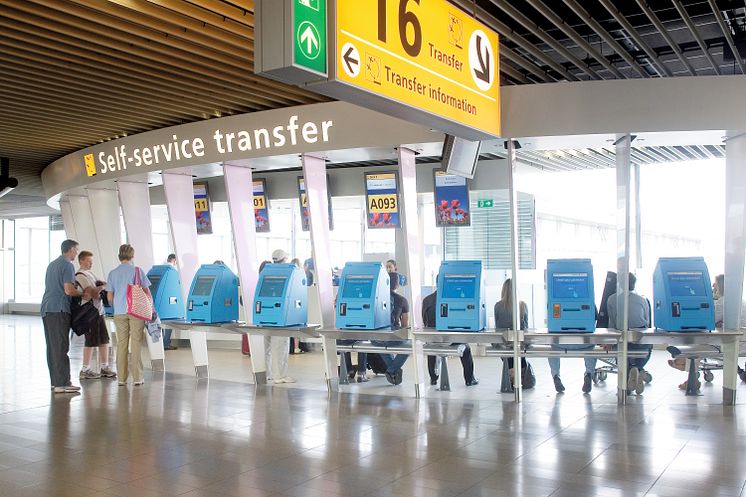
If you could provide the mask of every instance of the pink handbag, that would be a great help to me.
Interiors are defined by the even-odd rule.
[[[140,272],[139,268],[135,266],[135,275],[133,283],[129,284],[127,290],[127,314],[143,321],[151,321],[153,314],[153,305],[151,300],[141,285]]]

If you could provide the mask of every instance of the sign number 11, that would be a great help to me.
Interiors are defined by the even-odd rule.
[[[399,34],[401,43],[404,50],[407,54],[413,57],[417,57],[421,51],[422,45],[422,30],[420,22],[415,13],[407,10],[408,4],[413,2],[419,5],[421,0],[399,0],[398,19]],[[378,40],[385,43],[387,42],[387,28],[386,24],[387,12],[387,0],[378,0]],[[413,39],[410,44],[407,34],[407,26],[411,24],[413,35]]]

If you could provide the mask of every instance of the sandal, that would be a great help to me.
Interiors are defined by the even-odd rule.
[[[683,362],[679,361],[678,362],[678,358],[674,359],[667,360],[670,367],[683,371],[686,369],[686,361],[684,360]]]

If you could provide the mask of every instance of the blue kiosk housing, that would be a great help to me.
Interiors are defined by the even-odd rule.
[[[191,322],[218,323],[234,321],[238,320],[238,278],[227,266],[220,264],[203,264],[198,270],[192,282],[187,302],[187,309],[186,320]]]
[[[484,283],[482,277],[482,261],[443,261],[440,267],[438,277],[436,323],[436,330],[441,331],[483,331],[486,324],[486,312]]]
[[[253,324],[259,326],[281,327],[300,326],[307,326],[307,290],[305,272],[294,264],[278,263],[266,265],[259,275],[254,297],[253,316]]]
[[[703,257],[689,257],[687,258],[660,258],[656,266],[653,277],[654,289],[654,315],[656,327],[668,331],[692,331],[711,330],[715,329],[715,320],[714,303],[708,270]]]
[[[547,263],[546,283],[547,287],[547,304],[548,332],[594,332],[596,327],[593,269],[590,259],[549,259]]]
[[[181,286],[178,271],[170,264],[156,265],[147,272],[147,277],[151,284],[150,289],[155,309],[161,320],[183,320],[185,316],[185,309],[182,300]]]
[[[381,263],[365,262],[347,262],[344,266],[340,280],[335,309],[337,329],[368,330],[386,328],[390,328],[391,324],[390,297],[390,284],[388,275]]]

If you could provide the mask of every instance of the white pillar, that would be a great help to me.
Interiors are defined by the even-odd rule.
[[[623,337],[619,346],[617,366],[618,370],[618,405],[625,405],[627,401],[627,345],[629,286],[628,282],[631,226],[631,203],[630,199],[631,183],[630,171],[631,145],[632,138],[630,134],[617,136],[616,147],[617,232],[617,323],[609,323],[609,326],[614,326],[622,331]]]
[[[725,276],[724,291],[724,330],[738,330],[745,324],[740,322],[743,296],[744,266],[746,235],[746,130],[728,132],[726,144],[726,187],[725,253],[724,272]],[[738,380],[737,365],[739,350],[738,340],[723,344],[724,363],[723,368],[723,402],[727,405],[735,405]]]
[[[333,292],[329,225],[328,212],[328,190],[325,160],[305,154],[301,157],[309,212],[310,231],[316,276],[315,280],[318,290],[322,328],[333,328],[335,324],[334,297]],[[338,391],[339,382],[336,354],[336,340],[323,338],[324,348],[325,370],[327,385],[329,393]]]
[[[128,178],[117,182],[119,196],[128,242],[135,250],[135,263],[147,273],[154,264],[151,211],[149,189],[146,177],[142,177],[138,182],[136,178]],[[146,340],[151,361],[151,366],[154,371],[165,370],[165,357],[163,341],[154,342],[148,333],[144,333]]]
[[[399,172],[401,188],[400,196],[401,208],[400,212],[403,247],[403,257],[402,264],[409,277],[408,292],[410,299],[410,331],[423,328],[422,313],[422,294],[421,290],[422,278],[420,261],[423,254],[422,240],[420,236],[416,182],[416,173],[415,152],[401,145],[398,149]],[[422,343],[412,337],[413,353],[412,357],[415,371],[415,394],[419,397],[425,390],[424,386],[427,377],[422,349]]]
[[[247,323],[252,325],[254,295],[258,277],[258,264],[255,221],[253,202],[252,173],[250,161],[230,161],[224,164],[224,176],[233,235],[234,246],[237,262],[243,302]],[[266,366],[263,336],[249,334],[252,366],[255,384],[266,384]]]
[[[100,256],[100,252],[97,240],[93,217],[91,211],[89,199],[87,195],[71,195],[67,197],[70,207],[71,217],[74,221],[76,236],[75,240],[79,243],[79,249],[90,251],[97,255],[94,258],[94,264],[92,268],[93,273],[105,279],[108,273],[104,273],[104,269],[101,263]],[[77,260],[73,262],[77,266]]]
[[[192,281],[197,271],[199,263],[196,226],[194,211],[194,198],[191,168],[187,167],[164,171],[162,175],[171,232],[173,236],[175,250],[180,266],[179,274],[182,287],[183,301],[186,302]],[[196,375],[199,377],[206,376],[208,371],[208,359],[206,333],[190,331],[189,336]]]
[[[64,228],[68,239],[72,239],[77,241],[77,232],[75,224],[75,220],[70,203],[69,199],[65,196],[60,202],[60,210],[63,221]]]

